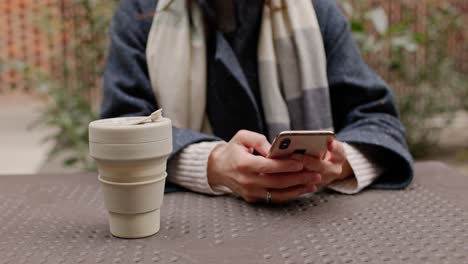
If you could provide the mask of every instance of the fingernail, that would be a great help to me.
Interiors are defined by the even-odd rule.
[[[317,186],[315,185],[309,185],[311,186],[307,186],[306,189],[307,192],[316,192],[317,190]]]
[[[312,174],[310,179],[311,179],[312,182],[320,182],[322,181],[322,177],[321,174]]]

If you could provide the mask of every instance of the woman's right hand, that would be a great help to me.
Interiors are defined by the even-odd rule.
[[[246,201],[250,203],[266,200],[267,192],[271,192],[271,202],[284,202],[295,198],[305,193],[317,191],[317,186],[321,181],[321,175],[317,173],[304,171],[303,162],[292,159],[279,160],[266,158],[268,152],[271,146],[265,136],[251,131],[241,130],[226,144],[221,144],[214,148],[209,157],[208,162],[208,181],[211,186],[225,186],[231,189],[235,193],[239,195]],[[254,150],[258,152],[261,156],[253,155]]]

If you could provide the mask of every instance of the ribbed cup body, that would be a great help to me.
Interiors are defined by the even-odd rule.
[[[90,155],[95,159],[99,173],[98,178],[101,184],[105,205],[109,213],[110,232],[115,236],[125,238],[136,238],[149,236],[158,232],[160,228],[160,209],[163,202],[164,188],[166,176],[167,159],[172,150],[172,129],[170,120],[165,118],[157,122],[140,125],[132,125],[142,117],[122,118],[95,121],[90,124]]]

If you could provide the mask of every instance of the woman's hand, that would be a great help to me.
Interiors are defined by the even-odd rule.
[[[305,171],[315,172],[321,175],[322,180],[320,184],[322,186],[327,185],[335,181],[344,179],[353,175],[353,173],[345,153],[343,143],[332,138],[330,138],[327,145],[328,149],[324,159],[322,160],[316,157],[306,155],[301,157],[295,156],[294,159],[303,161]]]
[[[208,162],[208,181],[211,186],[226,186],[239,195],[247,202],[265,201],[267,196],[267,192],[271,192],[271,200],[274,202],[282,202],[293,199],[305,193],[314,192],[318,189],[317,184],[321,183],[322,179],[318,172],[310,171],[305,171],[303,162],[292,159],[286,160],[277,160],[265,158],[271,146],[267,139],[263,135],[253,132],[244,130],[239,132],[233,137],[229,143],[217,146],[210,154]],[[253,155],[254,150],[263,156]]]

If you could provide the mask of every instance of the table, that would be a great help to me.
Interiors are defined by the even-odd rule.
[[[166,194],[162,211],[162,227],[157,235],[145,239],[125,240],[112,237],[108,231],[107,218],[95,174],[10,176],[0,177],[0,263],[173,263],[420,263],[468,263],[468,177],[441,163],[427,162],[416,164],[416,179],[408,189],[400,191],[369,190],[354,196],[323,192],[283,205],[251,205],[232,197],[212,197],[189,193]]]

